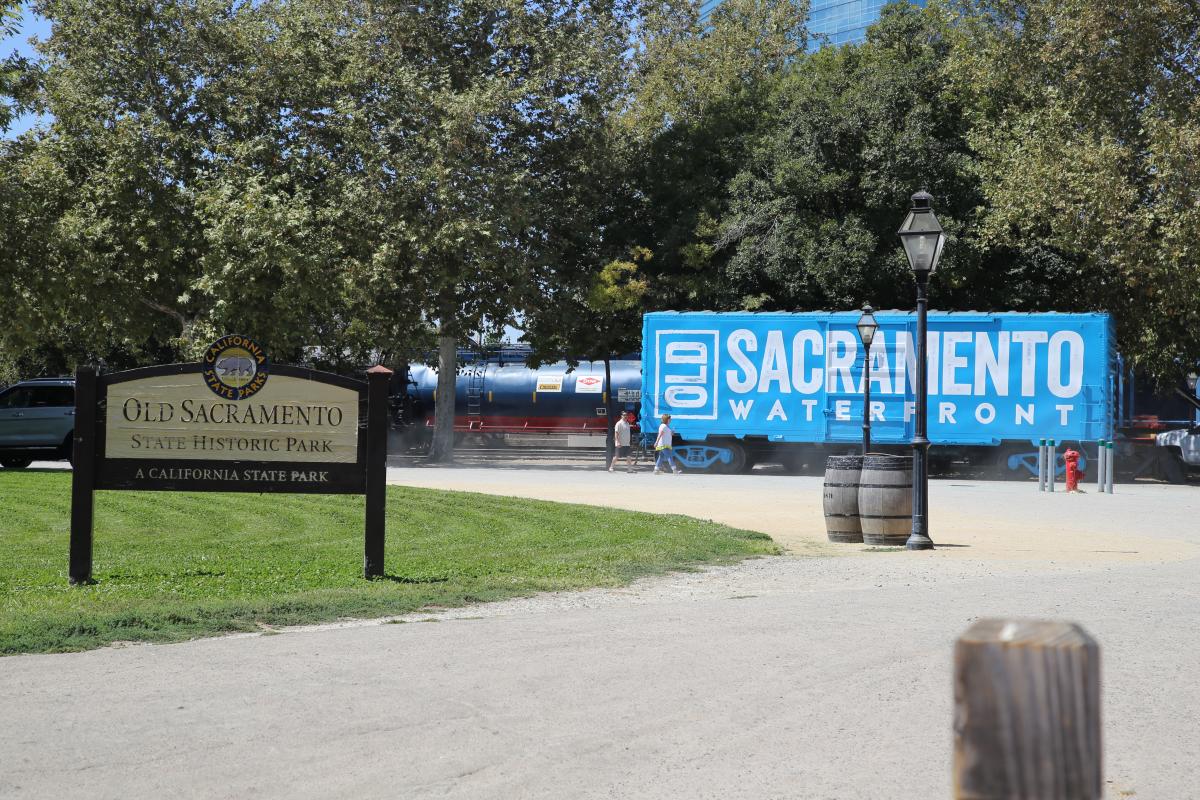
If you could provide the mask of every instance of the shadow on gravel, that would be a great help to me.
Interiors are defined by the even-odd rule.
[[[902,546],[869,546],[862,549],[863,552],[906,552],[906,548]],[[971,547],[970,545],[958,544],[935,542],[934,549],[949,548],[967,548]]]

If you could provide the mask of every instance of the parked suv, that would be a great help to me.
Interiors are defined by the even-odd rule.
[[[45,378],[20,382],[0,392],[0,466],[11,469],[25,468],[34,460],[70,460],[74,422],[74,378]]]

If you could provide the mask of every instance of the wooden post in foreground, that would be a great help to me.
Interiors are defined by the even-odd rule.
[[[1099,646],[1079,625],[1064,622],[989,619],[977,621],[959,638],[955,646],[954,795],[956,800],[1096,800],[1102,798],[1102,773]]]

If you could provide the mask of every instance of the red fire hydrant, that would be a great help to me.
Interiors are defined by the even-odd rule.
[[[1068,449],[1064,454],[1064,458],[1066,477],[1066,490],[1069,492],[1078,492],[1079,481],[1083,473],[1078,469],[1078,464],[1080,453],[1072,449]]]

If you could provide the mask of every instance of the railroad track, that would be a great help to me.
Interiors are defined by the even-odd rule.
[[[588,463],[603,464],[605,459],[605,451],[601,449],[590,449],[559,447],[539,447],[518,446],[514,447],[456,447],[455,452],[455,462],[459,464],[496,464],[518,462],[557,463]],[[425,456],[417,454],[396,454],[388,459],[394,463],[418,464],[425,461]]]

